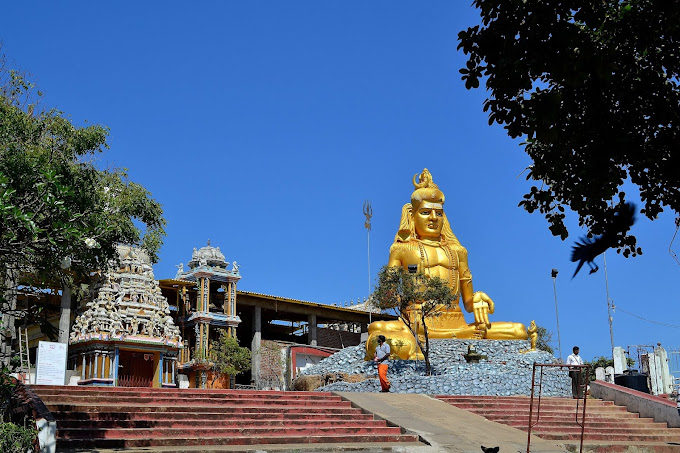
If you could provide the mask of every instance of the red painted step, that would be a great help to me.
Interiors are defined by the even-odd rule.
[[[192,437],[184,436],[176,438],[142,439],[58,439],[58,448],[70,449],[79,448],[128,448],[151,447],[182,446],[189,446],[240,445],[276,444],[281,445],[291,444],[344,443],[384,443],[393,442],[398,443],[414,441],[404,440],[403,435],[386,435],[373,433],[369,435],[353,436],[349,438],[345,435],[299,436],[290,435],[261,437],[234,436],[227,439],[220,437]]]
[[[374,416],[352,406],[350,402],[328,392],[298,392],[173,389],[32,386],[35,391],[57,419],[57,449],[76,448],[91,449],[177,446],[318,443],[359,443],[392,442],[401,444],[418,442],[417,435],[405,434],[402,428],[388,426],[384,420],[376,420]]]
[[[586,411],[584,435],[584,444],[590,441],[599,445],[611,441],[613,449],[616,442],[629,442],[641,445],[649,444],[651,451],[659,451],[655,446],[667,444],[680,441],[680,428],[668,428],[665,423],[658,423],[648,418],[640,418],[638,413],[629,413],[625,407],[617,406],[610,402],[589,398],[586,404]],[[544,439],[580,443],[581,427],[577,422],[582,420],[583,401],[564,398],[544,398],[540,401],[540,412],[538,412],[538,399],[534,399],[532,419],[532,433]],[[529,422],[530,397],[462,396],[442,395],[437,398],[455,406],[483,416],[487,419],[527,431]]]

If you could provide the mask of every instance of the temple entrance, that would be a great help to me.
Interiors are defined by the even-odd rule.
[[[134,351],[119,350],[118,387],[153,387],[154,367],[154,354]]]

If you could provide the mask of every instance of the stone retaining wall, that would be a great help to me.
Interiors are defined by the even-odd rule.
[[[629,411],[639,413],[641,417],[649,417],[658,422],[665,422],[669,428],[675,428],[680,427],[680,416],[679,409],[676,403],[666,398],[650,395],[643,392],[602,381],[593,381],[591,384],[591,394],[593,397],[600,398],[607,401],[613,401],[616,405],[626,406]]]
[[[520,351],[529,349],[529,342],[521,340],[469,340],[448,339],[444,340],[431,340],[431,354],[432,376],[425,376],[425,365],[423,361],[391,360],[388,376],[392,384],[391,392],[462,395],[530,395],[533,363],[554,363],[555,359],[550,353],[539,351],[524,353]],[[346,348],[323,360],[319,364],[306,368],[301,374],[307,375],[336,373],[363,374],[372,378],[356,383],[338,382],[316,389],[320,391],[380,391],[375,362],[365,360],[365,342],[357,346]],[[571,384],[567,371],[548,368],[544,371],[542,396],[571,396]],[[468,345],[473,345],[477,352],[488,357],[475,364],[467,363],[463,356],[468,351]]]

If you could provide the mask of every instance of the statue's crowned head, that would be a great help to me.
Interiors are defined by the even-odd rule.
[[[407,242],[413,239],[423,239],[447,241],[453,245],[460,245],[452,231],[443,209],[445,198],[444,194],[434,182],[431,173],[425,168],[420,175],[416,174],[413,178],[414,191],[411,195],[411,203],[404,205],[399,230],[395,238],[395,242]]]
[[[411,196],[411,204],[414,209],[418,209],[423,201],[443,206],[445,199],[445,197],[443,193],[433,181],[431,173],[425,168],[420,175],[416,174],[413,178],[413,183],[415,190]],[[416,182],[416,178],[418,178],[418,182]]]

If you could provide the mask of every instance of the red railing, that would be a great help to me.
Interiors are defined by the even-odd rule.
[[[531,394],[528,425],[527,453],[530,453],[531,434],[532,428],[540,421],[540,410],[544,368],[565,368],[571,371],[577,370],[580,373],[578,393],[579,397],[577,401],[575,413],[575,423],[581,427],[580,446],[579,452],[583,452],[583,443],[585,427],[586,405],[587,397],[586,392],[590,374],[590,365],[543,364],[534,363],[533,368]],[[536,420],[533,424],[533,406],[535,389],[538,385],[538,403],[536,411]],[[581,421],[579,421],[579,406],[582,398],[583,402]],[[539,381],[536,385],[536,367],[540,368]]]

